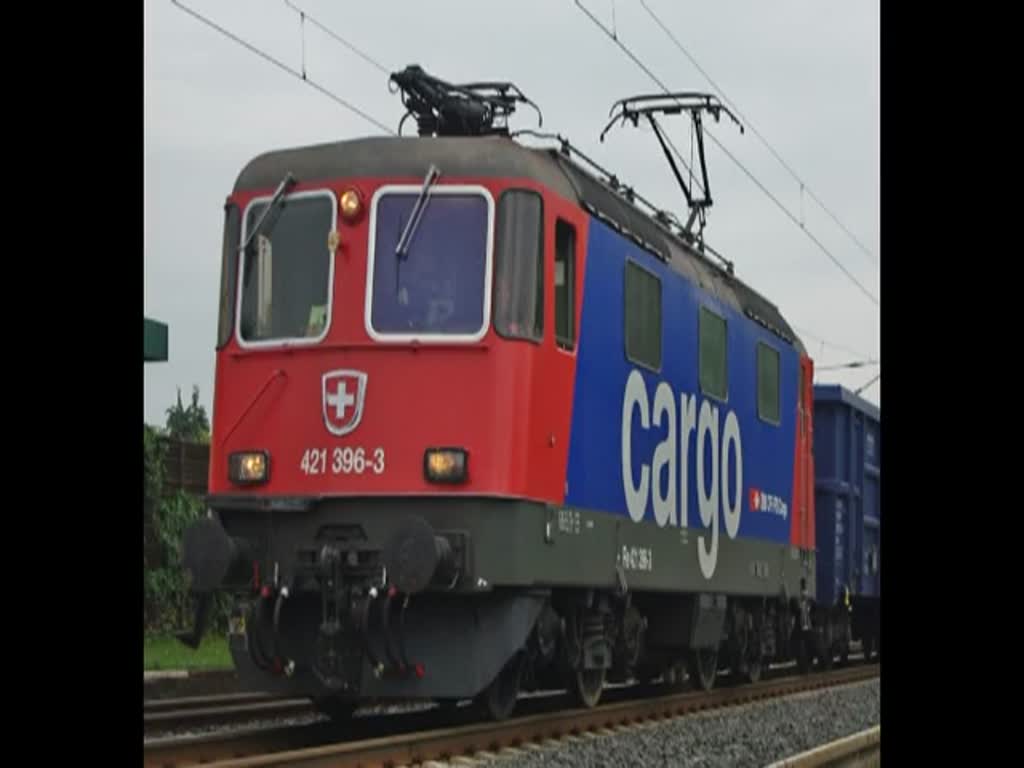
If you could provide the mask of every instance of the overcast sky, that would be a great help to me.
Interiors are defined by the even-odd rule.
[[[378,129],[165,0],[145,0],[145,315],[170,325],[170,361],[145,364],[144,420],[160,426],[179,386],[186,399],[195,384],[211,416],[224,200],[244,163],[264,151],[380,133]],[[749,129],[743,136],[730,122],[709,129],[804,224],[869,291],[879,298],[879,23],[877,3],[824,0],[646,0],[670,30],[810,189],[873,254],[869,258],[805,193],[801,210],[801,188]],[[614,99],[659,89],[569,0],[461,0],[352,2],[292,0],[298,6],[394,71],[412,62],[449,81],[512,80],[543,110],[544,130],[557,131],[654,202],[685,217],[685,201],[651,132],[614,127],[602,145],[597,140]],[[709,213],[706,240],[735,262],[738,275],[777,304],[800,333],[819,367],[879,356],[879,310],[710,140],[707,155],[714,205]],[[305,61],[308,76],[393,128],[402,115],[399,97],[388,92],[385,75],[306,22]],[[584,0],[584,4],[674,90],[713,90],[636,0]],[[186,5],[298,70],[302,67],[303,42],[298,15],[279,0],[183,0]],[[818,379],[860,388],[880,368],[820,372]],[[689,154],[689,125],[680,118],[668,119],[677,148]],[[535,115],[526,108],[513,118],[513,127],[536,127]],[[880,405],[880,379],[862,395]]]

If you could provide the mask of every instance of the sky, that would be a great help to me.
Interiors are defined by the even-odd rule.
[[[812,0],[715,0],[645,0],[648,6],[719,87],[715,89],[648,14],[640,0],[580,0],[672,90],[712,92],[737,109],[801,180],[803,188],[749,128],[743,135],[727,120],[707,128],[807,229],[790,220],[710,138],[705,142],[713,206],[707,214],[706,241],[734,262],[737,275],[777,305],[803,339],[819,370],[817,380],[859,389],[881,370],[878,366],[833,371],[820,368],[879,358],[879,309],[807,235],[808,231],[879,301],[879,4]],[[185,403],[195,385],[211,417],[224,201],[243,165],[268,150],[380,134],[380,129],[165,0],[145,0],[144,313],[169,325],[169,361],[144,365],[144,421],[162,425],[180,387]],[[413,62],[446,81],[511,80],[542,108],[545,130],[559,133],[650,200],[685,219],[686,203],[651,131],[614,127],[601,144],[598,139],[615,99],[660,90],[571,0],[463,0],[346,2],[291,0],[293,4],[394,72]],[[385,74],[306,21],[281,0],[183,0],[184,4],[294,69],[306,68],[308,77],[394,129],[403,113],[398,95],[389,93]],[[662,121],[684,156],[690,153],[689,123],[682,117]],[[537,128],[535,112],[522,108],[512,119],[513,128]],[[871,252],[868,256],[810,196],[816,197]],[[880,378],[861,397],[881,406]]]

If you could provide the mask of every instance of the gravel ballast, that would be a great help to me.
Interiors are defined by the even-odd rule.
[[[773,762],[872,727],[880,723],[880,681],[872,681],[687,716],[606,736],[587,737],[565,742],[540,751],[526,750],[519,754],[478,762],[478,766],[498,768],[543,768],[589,766],[672,766],[676,768],[761,768]]]

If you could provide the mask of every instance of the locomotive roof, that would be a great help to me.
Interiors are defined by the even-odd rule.
[[[440,137],[370,137],[268,152],[253,159],[239,174],[234,189],[275,188],[289,171],[302,183],[348,176],[399,176],[422,177],[430,163],[436,164],[444,175],[530,179],[577,203],[649,249],[657,251],[676,270],[709,293],[791,342],[801,354],[806,350],[776,306],[747,285],[708,260],[671,231],[557,150],[526,147],[506,137],[495,136],[482,138]]]

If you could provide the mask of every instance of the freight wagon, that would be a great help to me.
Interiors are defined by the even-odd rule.
[[[843,658],[848,653],[848,639],[861,641],[867,658],[880,650],[880,460],[881,446],[880,409],[852,392],[838,385],[817,385],[814,389],[814,447],[817,557],[817,604],[833,606],[835,614],[840,617],[845,613],[849,621],[839,620],[840,636],[833,645]]]

